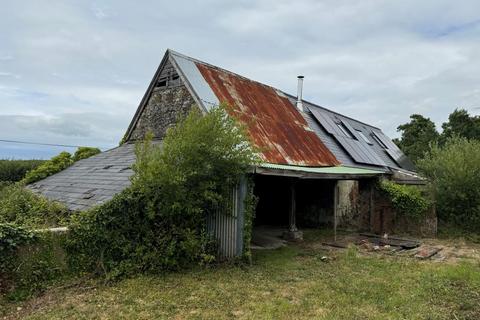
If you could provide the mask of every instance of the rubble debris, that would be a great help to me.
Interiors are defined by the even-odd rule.
[[[341,243],[335,242],[322,242],[322,245],[329,246],[337,248],[347,248],[347,245]]]
[[[371,241],[383,246],[387,245],[395,247],[400,247],[407,250],[413,249],[419,247],[421,243],[420,242],[416,240],[406,239],[395,237],[391,237],[386,234],[382,237],[378,235],[366,233],[361,233],[360,236],[365,237],[366,237]]]
[[[423,260],[428,259],[432,257],[442,250],[442,248],[436,247],[423,247],[414,254],[414,257]]]

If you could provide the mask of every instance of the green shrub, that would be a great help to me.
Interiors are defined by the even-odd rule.
[[[28,172],[27,173],[21,183],[30,184],[35,182],[46,178],[67,168],[72,165],[76,161],[88,158],[101,152],[98,148],[86,147],[79,147],[75,153],[73,157],[70,153],[64,151],[48,160],[43,163],[34,169]]]
[[[112,201],[86,212],[78,213],[73,219],[67,248],[72,258],[72,264],[82,266],[88,270],[96,270],[113,277],[136,272],[156,272],[181,268],[195,262],[209,262],[213,259],[215,245],[206,232],[205,219],[207,213],[220,207],[229,207],[228,199],[233,186],[238,183],[250,165],[256,161],[256,157],[242,129],[231,118],[226,116],[224,107],[220,107],[203,116],[197,111],[193,111],[175,127],[168,130],[161,149],[147,140],[136,148],[137,160],[131,187],[115,197]]]
[[[5,181],[9,181],[14,182],[19,181],[24,178],[25,174],[29,171],[34,169],[40,165],[45,161],[42,160],[0,160],[0,182]]]
[[[12,300],[22,300],[30,296],[34,293],[43,290],[49,282],[67,273],[65,255],[63,249],[65,234],[58,234],[49,232],[35,233],[24,228],[16,226],[12,224],[0,224],[0,292],[4,293],[6,297]]]
[[[56,156],[45,162],[36,168],[28,172],[25,177],[22,181],[23,183],[28,184],[38,181],[63,170],[70,166],[73,162],[73,160],[70,153],[66,152],[62,152]]]
[[[97,154],[101,153],[101,150],[97,148],[89,147],[79,147],[75,153],[73,157],[73,161],[75,162],[80,160],[88,158]]]
[[[1,194],[3,189],[13,184],[13,182],[7,181],[0,181],[0,196]]]
[[[13,279],[12,272],[14,271],[17,251],[20,246],[29,244],[35,242],[35,234],[22,227],[11,224],[0,223],[0,293],[7,291],[11,285]]]
[[[431,182],[431,186],[435,195],[437,213],[439,218],[446,222],[454,223],[464,228],[477,231],[480,226],[480,141],[473,140],[469,140],[462,138],[452,138],[446,142],[444,147],[434,146],[428,155],[418,163],[418,167],[421,171]]]
[[[28,230],[23,227],[20,227],[10,223],[0,223],[0,271],[4,272],[6,268],[6,265],[12,261],[12,254],[17,250],[19,246],[31,243],[36,239],[34,233]]]
[[[26,189],[23,185],[16,183],[8,186],[0,190],[0,223],[12,223],[19,225],[39,228],[51,226],[58,226],[68,216],[68,212],[67,208],[60,204],[49,200]]]
[[[430,205],[430,203],[422,194],[419,188],[414,186],[401,185],[387,180],[382,180],[378,186],[379,190],[383,192],[390,200],[395,210],[399,213],[412,218],[419,218],[425,215]]]

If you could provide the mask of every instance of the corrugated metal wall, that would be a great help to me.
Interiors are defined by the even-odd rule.
[[[207,229],[218,241],[219,249],[219,257],[224,258],[230,258],[241,255],[243,250],[243,223],[245,190],[246,189],[244,180],[236,187],[231,191],[230,205],[222,208],[218,208],[215,212],[207,216]]]

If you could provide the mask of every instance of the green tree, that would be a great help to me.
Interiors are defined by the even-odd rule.
[[[228,209],[232,188],[245,174],[248,168],[257,161],[256,152],[252,149],[243,129],[226,112],[224,105],[203,116],[196,108],[182,121],[168,131],[161,145],[148,141],[138,144],[136,150],[137,160],[134,166],[134,175],[132,179],[132,186],[104,205],[76,215],[71,226],[71,240],[68,249],[72,254],[73,262],[90,270],[95,269],[112,276],[145,271],[155,272],[180,268],[197,261],[211,261],[214,257],[210,239],[206,231],[206,214],[214,210]]]
[[[417,165],[421,173],[428,178],[433,189],[437,206],[437,213],[439,218],[445,221],[453,222],[468,229],[479,230],[480,226],[480,140],[469,140],[465,138],[453,137],[455,138],[448,139],[442,147],[434,146],[424,159],[420,160]]]
[[[430,120],[430,119],[418,114],[412,114],[410,117],[410,122],[401,125],[397,127],[397,131],[401,133],[401,138],[394,141],[405,154],[414,162],[416,162],[423,157],[425,153],[429,151],[431,144],[438,142],[439,134],[436,129],[434,122]]]
[[[475,139],[480,140],[480,116],[471,116],[466,109],[455,109],[449,116],[448,121],[442,124],[443,131],[441,137],[441,142],[444,143],[450,138],[455,136],[462,137],[469,139]]]

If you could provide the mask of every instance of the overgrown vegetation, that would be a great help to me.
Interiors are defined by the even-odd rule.
[[[67,208],[59,203],[51,201],[43,197],[32,192],[19,183],[14,183],[0,190],[0,223],[11,223],[20,226],[35,228],[41,228],[61,225],[68,214]]]
[[[0,182],[15,182],[19,181],[24,178],[25,174],[29,171],[33,170],[44,162],[44,160],[9,160],[5,159],[0,161]]]
[[[65,235],[43,232],[33,232],[23,227],[20,227],[13,224],[0,224],[0,293],[10,300],[22,300],[31,296],[32,294],[44,289],[48,283],[66,272],[65,258],[63,253],[62,246]]]
[[[62,274],[67,269],[59,266],[65,265],[64,261],[62,245],[57,242],[56,234],[45,232],[31,231],[33,230],[65,224],[69,214],[67,208],[58,203],[52,202],[47,199],[32,192],[19,183],[13,183],[0,190],[0,293],[5,294],[8,298],[13,300],[24,299],[44,288],[48,282]]]
[[[25,177],[22,181],[23,183],[28,184],[38,181],[47,177],[63,170],[73,164],[73,160],[70,153],[64,151],[57,155],[53,157],[36,168],[28,172]]]
[[[251,251],[250,247],[252,239],[253,224],[255,217],[256,207],[258,203],[258,197],[254,193],[254,185],[253,178],[249,177],[246,182],[246,197],[244,203],[244,225],[243,230],[244,234],[243,245],[243,256],[247,261],[251,262]]]
[[[464,138],[453,138],[448,140],[443,147],[434,146],[427,156],[418,163],[418,167],[425,176],[429,178],[434,193],[437,206],[437,214],[442,220],[453,223],[466,229],[479,231],[480,225],[480,140],[468,140]]]
[[[104,205],[76,215],[71,226],[71,235],[68,247],[69,251],[75,258],[72,264],[81,266],[87,270],[95,270],[111,277],[140,272],[156,272],[182,268],[196,261],[211,262],[215,254],[215,245],[206,232],[205,218],[208,213],[221,208],[227,211],[230,209],[228,200],[232,189],[244,175],[248,167],[256,161],[255,153],[251,148],[242,128],[225,112],[226,106],[222,106],[203,116],[195,109],[186,118],[168,131],[161,148],[155,145],[148,139],[136,148],[137,161],[134,167],[132,186]]]
[[[419,187],[398,184],[394,182],[386,180],[379,181],[378,187],[390,200],[393,206],[396,210],[399,213],[412,218],[419,218],[424,216],[430,205],[428,199],[423,196]]]
[[[89,147],[79,147],[76,151],[73,157],[73,161],[75,162],[80,160],[88,158],[97,154],[101,153],[101,150],[97,148]]]
[[[26,184],[30,184],[43,179],[54,174],[59,172],[67,168],[77,161],[88,158],[101,152],[98,148],[86,147],[79,147],[73,156],[69,153],[64,151],[57,155],[53,157],[49,160],[44,162],[40,165],[32,170],[28,171],[24,178],[23,177],[22,183]]]
[[[4,273],[6,269],[10,269],[13,258],[12,257],[16,252],[19,246],[28,244],[34,241],[35,237],[34,233],[30,231],[25,228],[17,226],[13,224],[7,223],[0,223],[0,273]]]

